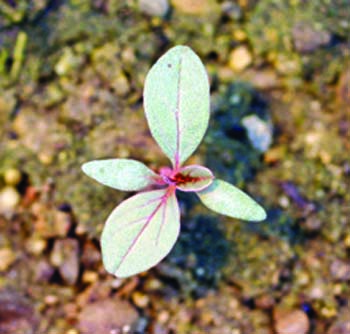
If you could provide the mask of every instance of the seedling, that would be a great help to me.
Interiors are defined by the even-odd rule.
[[[146,116],[152,135],[171,162],[172,167],[162,167],[157,174],[139,161],[128,159],[118,159],[98,160],[85,163],[82,168],[86,174],[103,184],[122,191],[142,191],[124,201],[113,210],[106,222],[101,239],[103,261],[107,271],[119,277],[127,277],[144,271],[156,265],[171,251],[178,237],[180,229],[180,212],[175,190],[196,193],[203,204],[214,211],[227,216],[250,221],[260,221],[266,218],[265,210],[246,194],[232,185],[216,178],[208,168],[198,165],[182,166],[199,145],[207,129],[209,117],[209,83],[205,69],[200,59],[188,46],[176,46],[163,55],[150,70],[146,78],[144,92],[144,105]]]

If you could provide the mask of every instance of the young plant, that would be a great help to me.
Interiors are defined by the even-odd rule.
[[[195,192],[204,205],[214,211],[227,216],[252,221],[260,221],[266,218],[265,210],[246,194],[232,185],[216,178],[208,168],[197,165],[182,166],[200,143],[208,126],[209,114],[209,83],[205,69],[199,58],[188,46],[176,46],[163,55],[150,70],[146,78],[144,92],[144,105],[146,116],[152,135],[171,162],[173,167],[162,167],[158,175],[142,163],[131,159],[118,159],[98,160],[85,163],[82,168],[86,174],[103,184],[122,191],[143,191],[127,199],[114,209],[108,218],[101,237],[101,244],[103,260],[106,270],[119,277],[127,277],[144,271],[154,266],[168,254],[176,242],[180,229],[180,211],[176,196],[176,190],[187,192]],[[153,187],[156,190],[145,190]]]

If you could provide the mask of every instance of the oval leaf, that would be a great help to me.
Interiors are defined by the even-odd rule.
[[[179,173],[175,175],[176,186],[179,190],[187,192],[197,192],[202,190],[208,187],[213,181],[214,177],[212,173],[209,169],[202,166],[196,165],[191,165],[180,169]]]
[[[143,189],[150,185],[154,184],[157,177],[155,173],[142,163],[138,161],[129,159],[108,159],[106,160],[97,160],[88,162],[82,165],[82,169],[88,176],[107,186],[124,191],[135,191]]]
[[[103,261],[107,271],[119,277],[127,277],[145,271],[160,262],[171,250],[178,237],[180,226],[180,214],[174,188],[169,188],[165,189],[140,193],[128,199],[120,204],[111,214],[108,218],[102,234],[101,242]]]
[[[208,126],[209,114],[209,83],[206,71],[200,59],[190,48],[183,46],[176,46],[163,55],[150,70],[146,78],[144,92],[144,105],[146,115],[151,132],[153,136],[176,169],[193,153],[200,143]]]
[[[264,209],[249,196],[239,189],[228,183],[221,180],[214,180],[210,186],[204,190],[197,193],[202,203],[212,210],[221,214],[231,217],[251,221],[261,221],[266,219],[266,213]]]

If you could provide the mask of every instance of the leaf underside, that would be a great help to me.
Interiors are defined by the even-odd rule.
[[[208,125],[209,115],[209,83],[205,68],[197,55],[189,48],[185,46],[177,46],[171,49],[156,62],[149,72],[146,78],[144,90],[144,102],[145,112],[152,135],[170,160],[175,168],[178,168],[194,151],[200,143],[204,135]]]
[[[145,271],[160,262],[171,250],[178,237],[180,226],[180,213],[174,189],[168,188],[160,190],[150,191],[137,194],[123,202],[115,208],[108,218],[102,234],[101,242],[103,261],[107,271],[119,277],[127,277]]]
[[[214,180],[212,184],[207,188],[197,193],[202,203],[210,209],[218,213],[234,218],[250,221],[261,221],[266,219],[266,213],[264,209],[249,196],[239,189],[224,181],[220,180]]]
[[[141,190],[155,183],[156,174],[141,162],[129,159],[107,159],[105,160],[95,160],[83,164],[82,169],[87,175],[104,185],[123,191],[136,191]]]
[[[197,192],[202,190],[208,187],[213,181],[214,177],[212,173],[208,168],[198,165],[190,165],[184,167],[180,169],[180,174],[183,181],[182,183],[177,184],[177,189],[187,192]]]

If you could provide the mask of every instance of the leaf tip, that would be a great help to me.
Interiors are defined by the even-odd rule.
[[[265,220],[267,218],[267,214],[264,208],[258,204],[257,203],[257,207],[254,216],[252,220],[256,222],[260,222]]]
[[[81,165],[81,170],[87,175],[88,175],[89,169],[89,162],[86,162]]]

